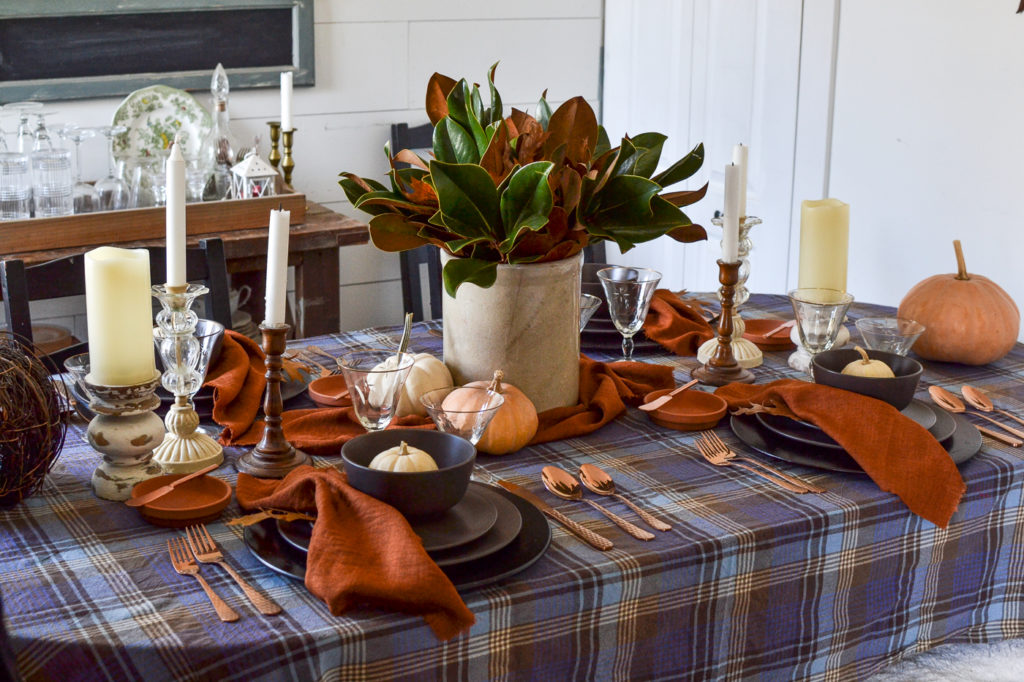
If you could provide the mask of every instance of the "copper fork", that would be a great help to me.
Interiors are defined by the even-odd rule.
[[[735,466],[745,469],[790,491],[801,494],[811,492],[806,486],[793,483],[785,479],[771,474],[754,466],[750,466],[739,461],[734,461],[736,456],[729,457],[728,451],[720,450],[703,436],[699,436],[695,442],[697,448],[701,455],[711,464],[718,466]]]
[[[281,607],[271,600],[253,588],[225,561],[215,542],[204,525],[200,524],[194,526],[186,527],[188,542],[196,559],[202,563],[213,563],[222,567],[235,581],[256,608],[264,615],[275,615],[281,612]]]
[[[741,460],[755,465],[793,484],[806,488],[808,492],[817,493],[826,493],[826,489],[817,486],[795,476],[788,474],[757,459],[738,455],[733,451],[712,431],[709,431],[704,434],[717,452],[724,452],[727,459],[732,460]]]
[[[225,602],[216,594],[205,580],[199,573],[199,567],[191,557],[185,544],[181,538],[176,537],[168,540],[168,548],[172,564],[176,572],[182,575],[190,575],[195,577],[199,582],[221,620],[225,622],[233,622],[239,620],[239,615]]]

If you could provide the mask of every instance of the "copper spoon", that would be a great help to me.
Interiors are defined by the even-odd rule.
[[[551,493],[564,499],[586,502],[600,512],[633,537],[640,540],[648,541],[654,539],[654,535],[648,531],[642,529],[622,518],[593,501],[583,497],[583,493],[579,482],[569,473],[557,467],[548,465],[543,468],[541,474],[543,484]]]
[[[942,387],[936,386],[930,386],[928,390],[934,402],[944,409],[954,413],[968,413],[981,418],[999,427],[1019,439],[1024,439],[1024,432],[1009,426],[1005,425],[990,417],[979,412],[972,412],[968,411],[964,403],[956,396]]]
[[[965,384],[961,389],[961,393],[964,399],[975,408],[984,412],[995,412],[1013,420],[1024,425],[1024,419],[1021,418],[1005,410],[999,408],[995,408],[988,396],[979,389]]]
[[[698,383],[698,380],[695,379],[675,389],[669,393],[647,403],[640,405],[639,408],[642,411],[648,412],[656,410],[668,403],[674,396],[684,391]]]
[[[616,491],[614,482],[609,474],[595,465],[587,463],[580,466],[579,472],[581,481],[586,488],[599,495],[611,496],[622,502],[639,516],[645,523],[659,531],[671,531],[671,526],[661,521],[644,510]]]

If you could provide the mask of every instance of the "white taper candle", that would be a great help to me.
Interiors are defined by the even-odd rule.
[[[722,260],[729,263],[737,262],[738,258],[739,210],[739,203],[740,167],[735,164],[730,164],[725,167],[725,203],[723,221]]]
[[[178,144],[173,142],[165,167],[166,181],[166,207],[165,211],[166,229],[166,285],[180,288],[186,284],[186,241],[185,196],[186,187],[185,178],[185,161]]]
[[[264,323],[271,326],[284,324],[287,286],[288,249],[290,212],[283,210],[272,210],[270,216],[268,242],[267,277],[265,317]]]

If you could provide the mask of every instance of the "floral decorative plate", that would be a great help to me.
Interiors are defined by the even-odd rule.
[[[153,157],[169,147],[176,134],[180,134],[183,154],[187,158],[198,158],[202,143],[213,125],[209,114],[188,92],[161,85],[155,85],[135,91],[126,97],[115,112],[113,118],[113,125],[123,125],[128,128],[127,132],[113,139],[113,155],[119,159],[129,160],[135,157]]]

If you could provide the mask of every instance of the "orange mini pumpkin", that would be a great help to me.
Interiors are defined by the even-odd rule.
[[[519,450],[530,442],[536,433],[539,425],[537,410],[531,400],[519,389],[502,381],[504,373],[497,369],[491,382],[483,381],[470,382],[466,386],[487,388],[501,394],[505,401],[498,410],[476,446],[479,451],[493,455],[507,454]]]
[[[926,327],[925,331],[913,346],[913,352],[925,359],[974,365],[983,365],[1004,357],[1016,343],[1019,330],[1020,318],[1019,310],[1012,299],[1003,289],[986,277],[967,273],[961,243],[957,239],[954,243],[958,266],[958,273],[932,276],[915,285],[904,297],[898,308],[898,316],[918,321]]]

